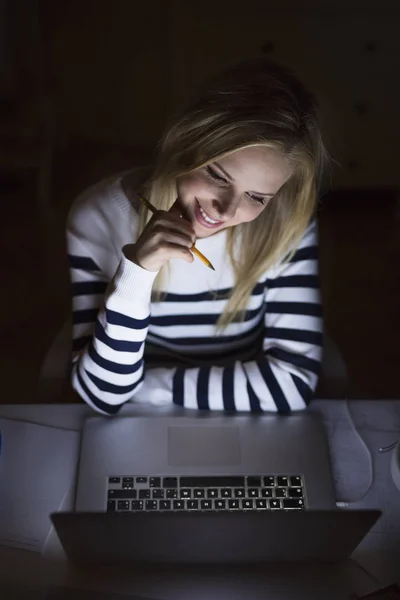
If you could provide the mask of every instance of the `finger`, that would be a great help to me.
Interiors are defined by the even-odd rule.
[[[187,248],[191,248],[193,244],[192,237],[181,232],[173,229],[168,229],[155,227],[152,233],[151,238],[152,242],[158,247],[163,245],[166,243],[171,243]]]
[[[194,243],[196,238],[195,237],[194,231],[190,223],[181,218],[178,213],[171,214],[170,212],[160,210],[153,214],[148,222],[143,229],[143,233],[146,232],[152,231],[160,226],[169,229],[173,229],[177,231],[182,231],[186,233],[186,235],[190,236]]]
[[[177,214],[178,216],[183,215],[183,209],[180,202],[179,198],[177,198],[172,206],[168,212],[171,214]]]
[[[153,231],[160,228],[164,228],[165,230],[174,231],[182,233],[190,238],[193,245],[196,241],[196,236],[191,224],[183,219],[179,218],[176,214],[174,215],[164,212],[163,214],[159,214],[158,218],[154,220]]]
[[[173,214],[179,214],[179,217],[183,220],[188,222],[191,223],[190,219],[188,219],[187,214],[186,208],[185,207],[181,202],[179,198],[177,198],[175,202],[172,206],[169,212]]]
[[[170,258],[180,258],[190,263],[194,262],[194,257],[192,253],[187,249],[173,243],[169,243],[165,245],[165,250],[168,254]]]

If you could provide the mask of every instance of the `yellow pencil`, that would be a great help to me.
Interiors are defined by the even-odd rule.
[[[192,253],[200,259],[206,266],[215,271],[215,270],[211,262],[193,245],[190,249]],[[155,207],[144,197],[140,194],[138,194],[139,198],[152,213],[155,213],[156,211]]]

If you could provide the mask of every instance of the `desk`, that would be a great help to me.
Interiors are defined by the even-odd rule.
[[[353,502],[348,508],[381,508],[384,514],[352,556],[371,573],[384,586],[396,582],[400,584],[400,493],[393,484],[390,473],[391,453],[379,454],[378,449],[400,438],[400,400],[386,401],[350,401],[347,408],[345,402],[337,400],[316,400],[309,407],[309,411],[320,415],[326,428],[330,448],[337,500]],[[0,552],[0,578],[17,582],[22,568],[25,582],[34,585],[83,585],[80,578],[71,579],[71,574],[56,536],[52,530],[46,543],[42,556],[34,553],[2,548]],[[71,429],[79,431],[86,416],[93,414],[92,410],[82,403],[74,405],[0,405],[0,417],[24,420],[46,425]],[[152,407],[130,404],[123,407],[121,415],[170,415],[185,416],[194,412],[175,407]],[[371,578],[352,562],[348,564],[349,581],[353,590],[360,595],[370,592],[377,587]],[[71,481],[71,492],[65,499],[63,510],[70,510],[73,500]],[[128,584],[119,579],[120,589],[114,591],[126,592]],[[372,465],[367,448],[354,429],[353,422],[372,455]]]

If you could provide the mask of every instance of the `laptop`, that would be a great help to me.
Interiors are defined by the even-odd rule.
[[[232,416],[197,413],[191,416],[88,418],[84,424],[77,487],[75,512],[52,514],[52,519],[69,560],[77,564],[163,563],[168,564],[254,564],[269,561],[339,561],[347,558],[379,517],[379,511],[337,510],[325,432],[319,418],[313,414]]]

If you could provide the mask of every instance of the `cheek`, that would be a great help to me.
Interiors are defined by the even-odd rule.
[[[193,175],[189,175],[181,178],[177,181],[177,187],[178,195],[183,198],[184,197],[188,198],[192,196],[196,196],[200,195],[201,191],[205,189],[204,182],[199,176]]]
[[[257,206],[248,205],[239,208],[236,213],[235,217],[235,221],[242,223],[250,222],[256,219],[263,211],[265,207],[263,206],[261,209]]]

